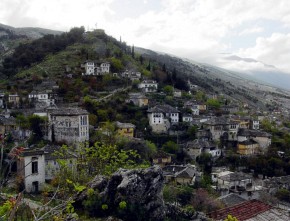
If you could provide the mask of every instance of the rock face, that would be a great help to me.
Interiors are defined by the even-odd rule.
[[[162,192],[164,178],[161,169],[157,165],[146,169],[139,169],[131,170],[121,169],[112,175],[110,179],[108,179],[102,176],[96,176],[93,181],[90,182],[88,187],[98,191],[101,201],[107,204],[109,209],[113,208],[113,213],[120,211],[119,204],[121,202],[126,202],[126,208],[121,211],[120,216],[126,220],[164,220],[166,214],[166,208],[164,204]],[[86,190],[76,198],[76,203],[87,199]]]

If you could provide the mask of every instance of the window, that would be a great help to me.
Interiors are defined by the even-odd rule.
[[[32,174],[38,173],[38,161],[33,161],[32,164]]]

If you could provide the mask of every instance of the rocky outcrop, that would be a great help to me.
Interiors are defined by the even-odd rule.
[[[109,178],[111,179],[101,176],[97,176],[89,183],[88,187],[97,191],[99,195],[99,199],[108,206],[108,209],[115,214],[117,213],[124,220],[164,220],[166,214],[166,210],[163,199],[162,191],[164,178],[161,169],[157,165],[146,169],[133,169],[135,170],[120,169]],[[80,206],[82,201],[88,199],[87,191],[83,191],[76,199],[76,205]],[[126,202],[126,208],[123,208],[120,212],[120,202]],[[94,208],[97,210],[101,208]]]
[[[94,190],[94,194],[97,194],[97,202],[92,209],[95,215],[111,216],[112,215],[117,218],[109,218],[117,221],[119,217],[122,220],[142,221],[144,220],[161,221],[167,218],[170,220],[200,220],[204,221],[208,220],[203,213],[195,212],[189,212],[182,209],[177,206],[169,204],[165,205],[162,192],[163,188],[164,179],[162,171],[157,165],[146,169],[133,169],[135,170],[120,169],[109,178],[102,176],[97,176],[88,184],[88,188],[77,196],[75,202],[75,207],[83,210],[82,206],[87,204],[83,202],[89,201],[90,195],[88,189]],[[120,209],[120,203],[125,202],[126,206]]]

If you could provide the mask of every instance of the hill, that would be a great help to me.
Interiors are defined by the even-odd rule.
[[[187,82],[195,85],[206,94],[222,94],[226,98],[233,100],[235,103],[246,104],[252,107],[262,110],[266,110],[272,105],[271,100],[275,100],[280,105],[285,105],[284,98],[289,98],[289,92],[285,90],[257,82],[253,79],[244,76],[240,74],[205,64],[199,64],[199,63],[165,54],[155,52],[150,50],[128,46],[125,42],[121,42],[105,34],[104,30],[95,30],[91,32],[85,32],[83,28],[74,28],[70,32],[57,35],[47,35],[33,41],[29,41],[16,47],[14,53],[4,59],[2,67],[0,71],[4,77],[9,78],[0,85],[4,90],[8,86],[19,93],[26,94],[30,92],[34,84],[44,79],[49,78],[54,80],[60,84],[60,93],[66,101],[79,101],[81,97],[88,95],[93,97],[97,97],[99,91],[108,91],[125,86],[129,83],[122,79],[118,79],[111,76],[86,78],[82,78],[82,64],[87,60],[92,60],[98,62],[111,62],[111,73],[119,73],[128,70],[133,70],[141,72],[143,78],[151,78],[157,80],[161,86],[170,85],[185,91],[189,90]],[[76,95],[73,91],[78,90],[81,92]],[[268,96],[272,96],[270,100]]]

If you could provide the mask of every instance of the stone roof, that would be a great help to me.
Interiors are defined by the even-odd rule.
[[[212,142],[207,140],[199,139],[195,139],[194,141],[188,142],[187,141],[186,148],[197,149],[206,148],[215,147],[216,145]]]
[[[276,177],[274,177],[263,180],[263,186],[267,188],[276,188],[283,187],[285,185],[290,185],[290,175],[286,176]]]
[[[235,172],[222,176],[219,177],[219,178],[225,181],[231,182],[232,181],[239,181],[247,179],[252,179],[252,176],[248,174],[241,172]]]
[[[171,157],[171,155],[161,150],[158,150],[154,155],[153,157],[154,159],[159,158],[166,158]]]
[[[14,125],[12,126],[16,125],[16,120],[15,118],[11,116],[8,118],[2,115],[0,115],[0,125]]]
[[[42,155],[44,154],[44,150],[40,149],[30,149],[26,148],[26,150],[25,148],[21,154],[23,157],[28,156]]]
[[[129,98],[132,99],[146,99],[147,98],[144,94],[140,93],[129,93]]]
[[[82,115],[86,115],[89,113],[86,110],[78,108],[57,108],[55,109],[48,109],[48,111],[51,115],[58,116],[73,116]]]
[[[231,194],[228,194],[224,196],[219,197],[218,199],[224,204],[228,207],[232,206],[245,202],[246,200],[240,196],[234,193],[229,193]]]
[[[237,135],[240,136],[244,136],[259,137],[270,137],[268,138],[272,137],[272,135],[266,132],[257,130],[253,130],[242,128],[240,128]]]
[[[257,142],[252,139],[248,139],[250,140],[247,140],[239,142],[237,143],[244,145],[248,145],[259,144]]]
[[[175,108],[169,105],[165,104],[166,105],[157,105],[153,107],[148,109],[147,112],[152,113],[179,113],[179,111]]]
[[[189,178],[193,178],[195,176],[196,170],[193,166],[189,165],[168,165],[170,166],[166,166],[162,169],[163,171],[165,176],[167,175],[177,177]]]
[[[116,121],[116,124],[117,128],[122,128],[120,129],[127,128],[134,128],[137,127],[133,124],[129,123],[122,123],[118,121]]]

